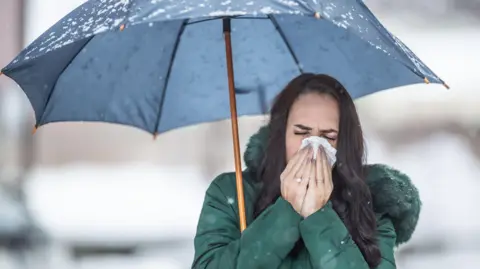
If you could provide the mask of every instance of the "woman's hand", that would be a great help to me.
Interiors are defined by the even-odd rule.
[[[331,194],[333,190],[333,185],[330,165],[328,163],[326,154],[323,148],[319,146],[319,150],[315,164],[315,176],[311,178],[308,184],[307,192],[302,207],[300,214],[305,218],[309,216],[319,210],[327,203],[330,198]]]
[[[281,184],[281,194],[283,198],[291,204],[295,211],[296,211],[300,214],[307,190],[307,186],[310,177],[314,178],[315,174],[315,166],[312,160],[313,156],[313,151],[310,147],[306,147],[295,154],[295,155],[288,163],[285,169],[280,176]]]

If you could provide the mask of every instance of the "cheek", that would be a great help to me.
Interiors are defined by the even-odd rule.
[[[301,145],[301,140],[302,142],[303,137],[298,135],[288,135],[287,133],[286,138],[286,159],[287,163],[289,162],[292,157],[296,154],[299,149]]]
[[[334,140],[336,141],[329,141],[330,145],[336,149],[337,149],[337,141],[339,140]]]

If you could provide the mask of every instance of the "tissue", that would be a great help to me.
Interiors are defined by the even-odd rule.
[[[330,165],[332,166],[335,164],[336,160],[336,154],[337,152],[335,148],[331,146],[331,145],[328,141],[328,140],[322,137],[314,136],[310,136],[310,137],[303,139],[301,145],[300,149],[301,149],[309,145],[314,149],[314,154],[313,158],[316,159],[318,150],[320,146],[322,146],[326,153],[327,158]]]

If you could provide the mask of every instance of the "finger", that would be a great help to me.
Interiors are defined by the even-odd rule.
[[[298,162],[291,171],[290,175],[293,177],[300,177],[302,176],[302,172],[306,165],[307,165],[311,149],[306,149],[304,153],[303,151],[302,154],[301,159],[298,160]]]
[[[322,172],[324,187],[328,188],[330,184],[329,179],[330,176],[328,175],[332,172],[330,172],[330,167],[328,163],[325,149],[322,148]]]
[[[305,148],[303,149],[297,153],[295,155],[288,163],[286,168],[285,169],[285,173],[286,173],[284,178],[290,178],[294,177],[304,164],[304,162],[307,157],[309,152],[309,148]]]
[[[297,195],[301,201],[300,201],[302,205],[306,196],[307,192],[307,187],[309,183],[309,180],[305,179],[303,179],[299,184],[298,182],[296,187]]]
[[[328,162],[328,158],[327,157],[326,152],[323,148],[322,173],[324,181],[323,187],[324,185],[324,193],[325,199],[329,199],[330,195],[333,190],[333,184],[332,180],[331,167]]]
[[[325,149],[325,148],[322,147],[323,155],[324,155],[325,167],[329,169],[327,170],[331,170],[331,167],[328,156],[327,157],[327,153]]]
[[[286,165],[285,171],[288,171],[292,169],[298,162],[301,159],[308,149],[306,148],[304,148],[295,153],[291,160],[287,163],[287,167]]]
[[[308,148],[304,148],[295,154],[293,158],[289,161],[286,167],[280,176],[281,184],[281,190],[284,194],[287,191],[288,187],[287,185],[289,185],[292,178],[294,178],[296,171],[300,169],[304,162],[304,160],[308,153]],[[287,183],[289,184],[284,184]]]
[[[304,191],[306,192],[308,184],[309,184],[309,180],[307,179],[303,179],[300,184],[300,187],[303,188]]]
[[[316,178],[315,183],[319,186],[320,186],[324,183],[321,183],[324,181],[322,167],[322,157],[321,147],[319,147],[317,154],[316,165],[315,174]]]
[[[315,195],[315,191],[316,192],[318,188],[317,187],[316,179],[314,178],[310,178],[308,182],[309,182],[308,185],[307,196]]]
[[[294,173],[292,172],[289,176],[285,178],[285,183],[289,185],[287,186],[291,186],[295,188],[302,180],[302,174],[301,172],[307,164],[307,159],[304,159],[301,164],[301,165],[296,173]]]
[[[311,155],[309,155],[306,160],[306,164],[302,169],[300,172],[301,172],[301,176],[302,180],[308,181],[310,178],[310,172],[312,165],[313,164]]]
[[[317,177],[316,176],[316,169],[317,165],[316,164],[317,161],[313,159],[312,158],[311,165],[309,171],[309,179],[313,179],[314,184],[316,184],[315,182]],[[317,157],[318,159],[318,154]]]

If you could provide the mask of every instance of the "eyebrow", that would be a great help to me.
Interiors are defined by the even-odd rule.
[[[295,124],[294,126],[300,129],[307,131],[311,131],[313,129],[310,127],[308,127],[304,125],[300,124]]]
[[[312,129],[313,128],[300,124],[295,124],[294,126],[300,129],[307,131],[311,131]],[[323,133],[338,133],[338,131],[334,129],[322,129],[324,130],[319,130]]]

